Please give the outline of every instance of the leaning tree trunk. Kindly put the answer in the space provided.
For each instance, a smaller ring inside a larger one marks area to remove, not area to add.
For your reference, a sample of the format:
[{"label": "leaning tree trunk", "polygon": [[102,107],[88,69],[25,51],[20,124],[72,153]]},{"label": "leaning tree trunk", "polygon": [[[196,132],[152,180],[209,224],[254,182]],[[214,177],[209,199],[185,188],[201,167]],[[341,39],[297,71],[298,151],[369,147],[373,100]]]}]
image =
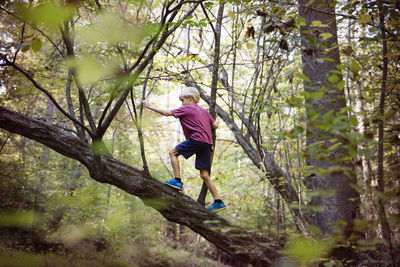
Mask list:
[{"label": "leaning tree trunk", "polygon": [[108,183],[142,199],[144,204],[155,209],[167,219],[174,222],[187,226],[227,253],[238,262],[250,263],[256,266],[272,266],[279,255],[276,249],[267,238],[256,235],[236,226],[214,213],[207,210],[200,204],[183,194],[167,186],[148,175],[145,171],[127,165],[109,156],[101,156],[100,160],[96,160],[90,147],[78,138],[57,127],[7,109],[0,106],[0,128],[21,135],[38,142],[50,148],[63,155],[81,162],[88,170],[91,177],[100,183]]},{"label": "leaning tree trunk", "polygon": [[[347,121],[346,113],[340,110],[346,107],[345,95],[343,88],[343,79],[337,67],[340,63],[337,35],[334,1],[317,0],[310,6],[308,0],[299,0],[299,12],[301,17],[305,18],[306,26],[301,27],[302,51],[303,71],[304,77],[304,86],[307,117],[307,141],[306,139],[308,157],[307,164],[312,167],[310,175],[312,190],[334,190],[335,195],[327,197],[321,196],[313,199],[313,204],[323,206],[323,210],[315,213],[315,224],[325,233],[331,233],[337,220],[342,220],[349,223],[356,217],[359,201],[359,194],[354,188],[356,181],[355,171],[350,159],[345,129],[338,130],[335,125],[341,117]],[[321,62],[324,57],[329,59]],[[335,148],[331,146],[335,144]]]}]

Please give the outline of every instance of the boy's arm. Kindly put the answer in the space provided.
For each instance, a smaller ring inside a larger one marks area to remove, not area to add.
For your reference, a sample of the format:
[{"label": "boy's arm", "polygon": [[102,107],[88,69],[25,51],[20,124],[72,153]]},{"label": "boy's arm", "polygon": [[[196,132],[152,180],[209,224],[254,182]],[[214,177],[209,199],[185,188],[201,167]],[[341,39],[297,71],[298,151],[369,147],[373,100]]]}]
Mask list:
[{"label": "boy's arm", "polygon": [[215,122],[214,120],[214,123],[212,123],[212,127],[215,129],[217,129],[219,126],[220,119],[217,115]]},{"label": "boy's arm", "polygon": [[145,107],[158,113],[165,116],[173,116],[173,113],[172,115],[171,111],[164,109],[159,108],[152,105],[146,100],[143,100],[142,103]]}]

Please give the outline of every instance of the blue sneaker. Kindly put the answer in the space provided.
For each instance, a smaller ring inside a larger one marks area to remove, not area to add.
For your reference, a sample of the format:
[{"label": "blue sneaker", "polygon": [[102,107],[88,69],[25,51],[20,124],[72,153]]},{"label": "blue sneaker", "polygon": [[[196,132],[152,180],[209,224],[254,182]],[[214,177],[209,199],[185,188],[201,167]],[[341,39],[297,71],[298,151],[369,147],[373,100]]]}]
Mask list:
[{"label": "blue sneaker", "polygon": [[179,182],[175,179],[174,179],[167,181],[163,182],[163,183],[168,185],[174,188],[180,190],[178,191],[182,190],[183,186],[183,183]]},{"label": "blue sneaker", "polygon": [[222,210],[226,208],[226,204],[225,206],[224,202],[214,202],[209,208],[208,206],[208,210],[211,211],[218,211]]}]

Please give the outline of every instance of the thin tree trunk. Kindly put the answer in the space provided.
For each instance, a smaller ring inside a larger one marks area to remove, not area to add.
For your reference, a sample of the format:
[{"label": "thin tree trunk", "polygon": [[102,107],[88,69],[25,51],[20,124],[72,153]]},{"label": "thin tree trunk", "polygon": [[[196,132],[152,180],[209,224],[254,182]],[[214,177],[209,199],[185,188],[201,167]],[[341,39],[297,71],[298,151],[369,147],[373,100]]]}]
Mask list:
[{"label": "thin tree trunk", "polygon": [[281,233],[281,224],[282,220],[281,213],[281,209],[280,196],[278,192],[276,191],[275,191],[276,209],[276,218],[277,222],[276,226],[277,230],[277,238],[276,243],[279,244],[279,241]]},{"label": "thin tree trunk", "polygon": [[[111,194],[111,185],[109,185],[107,189],[106,200],[106,204],[103,218],[101,223],[100,230],[100,235],[103,231],[105,222],[106,222],[108,214],[110,202]],[[114,154],[115,140],[116,132],[118,128],[116,126],[113,131],[111,147],[110,154],[112,157]]]},{"label": "thin tree trunk", "polygon": [[[385,26],[384,13],[382,7],[383,4],[381,1],[377,2],[381,5],[380,10],[381,40],[382,38],[382,59],[383,63],[382,70],[382,82],[380,90],[379,112],[380,116],[378,120],[378,160],[377,164],[378,191],[382,193],[386,192],[385,191],[384,172],[384,131],[384,124],[383,117],[385,113],[385,102],[387,78],[388,67],[387,48],[387,43],[385,31]],[[390,228],[387,218],[384,204],[381,197],[378,197],[378,201],[379,215],[382,226],[382,230],[383,236],[388,243],[391,248],[392,247]]]},{"label": "thin tree trunk", "polygon": [[[34,204],[34,209],[38,212],[40,212],[38,208],[39,204],[39,200],[38,199],[41,194],[45,191],[45,187],[44,183],[45,179],[47,176],[47,168],[46,168],[48,164],[50,151],[51,150],[46,147],[44,147],[41,156],[41,161],[40,163],[42,167],[40,168],[41,170],[38,176],[39,180],[39,182],[36,187],[35,193]],[[52,123],[53,121],[54,106],[51,100],[49,98],[48,100],[46,112],[45,119],[48,123]]]},{"label": "thin tree trunk", "polygon": [[[360,172],[363,182],[363,190],[361,190],[361,202],[364,208],[363,217],[371,222],[375,219],[375,214],[374,195],[373,190],[371,186],[371,175],[369,165],[370,165],[369,160],[365,155],[360,155],[359,162],[358,167],[359,165]],[[358,122],[358,129],[361,135],[365,136],[367,131],[366,126],[364,123],[366,121],[364,105],[363,101],[364,97],[363,97],[361,89],[361,85],[357,85],[359,86],[355,86],[355,98],[354,96],[355,109]],[[366,238],[371,239],[375,238],[376,234],[375,229],[372,229],[366,232]],[[366,148],[365,143],[359,143],[358,150],[365,150]]]},{"label": "thin tree trunk", "polygon": [[[211,115],[215,120],[216,114],[215,108],[216,102],[217,88],[219,68],[220,56],[220,47],[221,31],[224,8],[225,1],[220,1],[219,6],[215,29],[214,34],[214,39],[215,43],[214,47],[214,51],[213,70],[211,88],[211,99],[209,111]],[[205,201],[208,188],[203,181],[202,187],[197,200],[200,204],[205,205]],[[212,127],[212,136],[214,147],[215,149],[216,144],[216,131]],[[211,165],[213,160],[215,150],[211,154]],[[211,167],[210,165],[210,177],[211,175]]]}]

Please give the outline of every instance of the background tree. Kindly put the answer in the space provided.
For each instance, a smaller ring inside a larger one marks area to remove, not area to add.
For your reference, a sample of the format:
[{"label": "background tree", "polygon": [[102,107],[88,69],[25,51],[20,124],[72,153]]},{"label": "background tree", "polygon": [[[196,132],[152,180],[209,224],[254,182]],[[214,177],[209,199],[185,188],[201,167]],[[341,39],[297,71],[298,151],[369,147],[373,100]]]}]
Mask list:
[{"label": "background tree", "polygon": [[[359,204],[359,196],[356,190],[357,181],[352,159],[356,152],[353,140],[349,134],[351,125],[347,123],[348,119],[344,89],[344,82],[339,68],[340,62],[336,25],[335,6],[333,1],[316,1],[311,4],[306,1],[299,1],[299,17],[304,18],[305,24],[301,29],[302,47],[302,54],[304,81],[304,93],[307,118],[307,139],[306,143],[307,151],[307,162],[310,167],[309,182],[308,186],[315,192],[322,193],[314,198],[312,204],[321,206],[323,210],[315,213],[315,224],[325,233],[331,233],[334,229],[334,224],[340,220],[350,224],[356,217]],[[329,194],[331,190],[331,196],[326,196],[324,192]]]}]

